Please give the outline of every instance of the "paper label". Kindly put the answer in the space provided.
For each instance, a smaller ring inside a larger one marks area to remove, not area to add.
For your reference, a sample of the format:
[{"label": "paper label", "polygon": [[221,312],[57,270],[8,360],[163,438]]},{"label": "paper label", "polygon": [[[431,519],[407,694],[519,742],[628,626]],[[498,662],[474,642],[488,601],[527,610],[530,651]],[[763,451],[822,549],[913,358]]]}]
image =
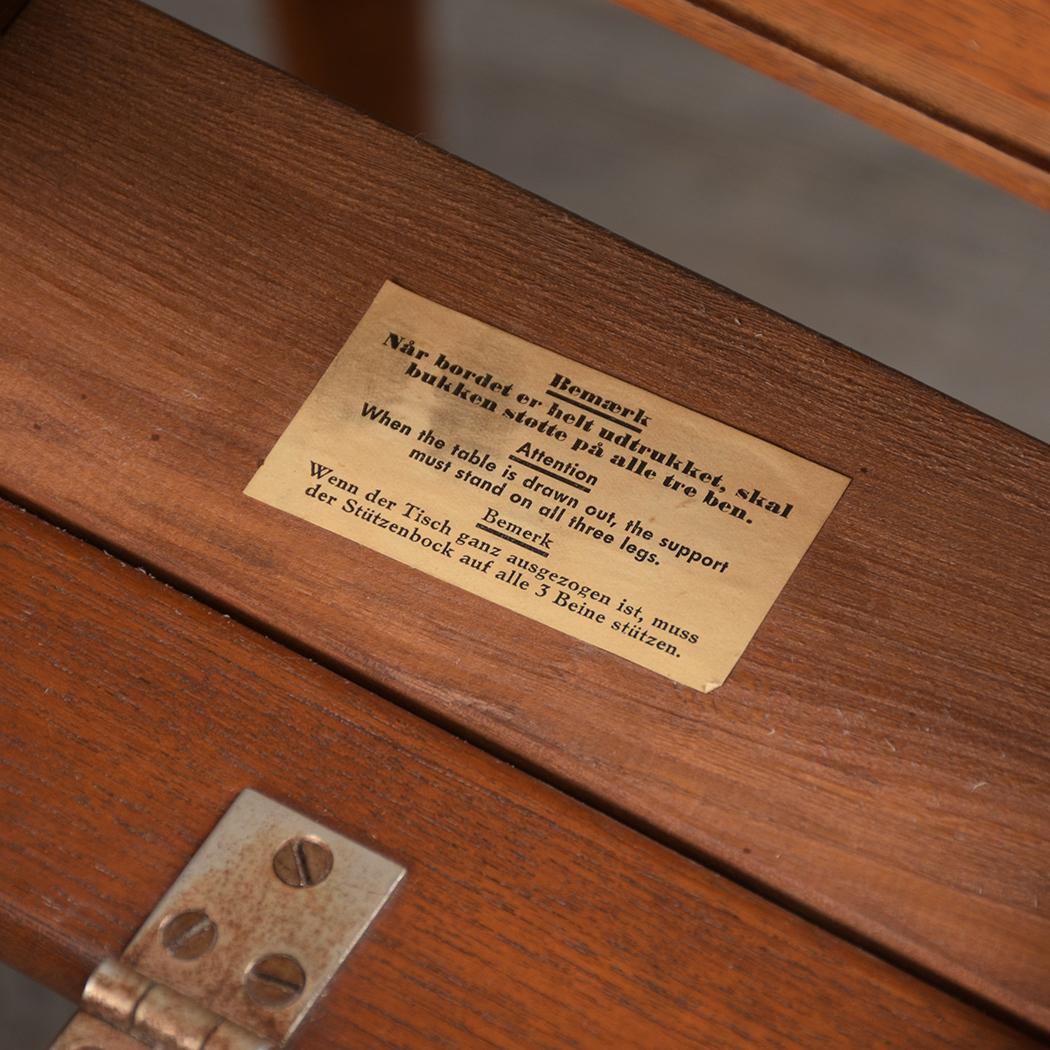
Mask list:
[{"label": "paper label", "polygon": [[486,599],[703,692],[723,683],[850,480],[750,435],[387,283],[244,491],[248,495]]}]

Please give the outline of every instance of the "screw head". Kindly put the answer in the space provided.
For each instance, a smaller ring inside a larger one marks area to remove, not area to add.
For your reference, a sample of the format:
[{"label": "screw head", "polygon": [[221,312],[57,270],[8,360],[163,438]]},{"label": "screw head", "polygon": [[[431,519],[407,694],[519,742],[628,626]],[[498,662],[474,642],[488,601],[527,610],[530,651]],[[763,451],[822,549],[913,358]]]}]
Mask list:
[{"label": "screw head", "polygon": [[284,884],[296,888],[302,888],[315,886],[324,881],[331,872],[333,864],[333,856],[328,846],[318,840],[307,838],[296,838],[285,843],[274,855],[273,868],[276,875]]},{"label": "screw head", "polygon": [[294,957],[283,954],[270,954],[260,958],[250,967],[245,976],[245,989],[250,998],[261,1005],[273,1009],[288,1005],[299,997],[305,986],[306,976],[302,967]]},{"label": "screw head", "polygon": [[217,938],[218,932],[217,926],[204,910],[193,910],[178,914],[167,919],[162,926],[161,937],[163,945],[170,954],[179,959],[188,961],[199,958],[212,948]]}]

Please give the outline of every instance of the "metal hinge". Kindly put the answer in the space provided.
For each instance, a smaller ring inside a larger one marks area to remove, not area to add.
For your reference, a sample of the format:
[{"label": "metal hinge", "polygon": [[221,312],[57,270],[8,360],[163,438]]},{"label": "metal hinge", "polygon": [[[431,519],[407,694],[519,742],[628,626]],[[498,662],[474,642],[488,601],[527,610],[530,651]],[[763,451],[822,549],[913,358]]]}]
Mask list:
[{"label": "metal hinge", "polygon": [[142,1050],[143,1046],[172,1050],[272,1050],[285,1044],[403,877],[405,868],[253,791],[245,791],[238,797],[124,951],[120,960],[104,960],[85,984],[81,1008],[53,1045],[51,1050]]}]

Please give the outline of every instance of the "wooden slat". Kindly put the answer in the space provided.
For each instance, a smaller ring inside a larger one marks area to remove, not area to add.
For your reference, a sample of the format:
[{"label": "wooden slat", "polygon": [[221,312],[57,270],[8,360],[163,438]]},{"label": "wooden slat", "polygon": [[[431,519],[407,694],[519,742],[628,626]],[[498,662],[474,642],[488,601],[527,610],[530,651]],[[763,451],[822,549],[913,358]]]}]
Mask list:
[{"label": "wooden slat", "polygon": [[[1050,1027],[1050,937],[1046,885],[1050,840],[1048,733],[1048,455],[1044,446],[426,146],[386,130],[141,7],[118,0],[36,0],[0,43],[0,242],[0,483],[10,492],[362,681],[831,924],[1034,1022]],[[768,439],[854,480],[727,684],[707,698],[241,496],[242,488],[386,279]]]},{"label": "wooden slat", "polygon": [[983,1015],[760,899],[172,590],[6,504],[0,506],[0,645],[9,656],[0,669],[3,732],[0,743],[0,952],[71,995],[104,952],[116,953],[239,790],[252,785],[401,860],[410,870],[401,889],[353,956],[301,1041],[303,1048],[386,1046],[631,1047],[972,1047],[978,1050],[1035,1045]]},{"label": "wooden slat", "polygon": [[990,181],[1043,207],[1050,207],[1050,17],[1050,8],[1041,0],[807,0],[618,0],[620,4],[858,117],[916,147]]}]

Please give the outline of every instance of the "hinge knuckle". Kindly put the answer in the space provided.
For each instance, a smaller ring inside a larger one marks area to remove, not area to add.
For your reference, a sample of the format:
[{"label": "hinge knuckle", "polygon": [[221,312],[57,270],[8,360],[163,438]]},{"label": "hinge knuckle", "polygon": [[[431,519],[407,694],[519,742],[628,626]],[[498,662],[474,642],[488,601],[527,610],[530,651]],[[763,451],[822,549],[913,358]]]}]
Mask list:
[{"label": "hinge knuckle", "polygon": [[82,1000],[82,1011],[119,1031],[126,1033],[145,1046],[159,1050],[271,1050],[272,1042],[257,1036],[176,991],[142,976],[130,966],[117,960],[107,959],[100,964],[86,983]]},{"label": "hinge knuckle", "polygon": [[113,959],[105,959],[96,969],[88,979],[82,995],[82,1008],[88,1013],[122,1031],[131,1031],[137,1006],[149,990],[153,982],[137,973],[133,968]]},{"label": "hinge knuckle", "polygon": [[206,1041],[223,1019],[206,1008],[162,985],[153,984],[140,1002],[134,1016],[131,1032],[139,1041],[158,1050],[203,1050]]}]

